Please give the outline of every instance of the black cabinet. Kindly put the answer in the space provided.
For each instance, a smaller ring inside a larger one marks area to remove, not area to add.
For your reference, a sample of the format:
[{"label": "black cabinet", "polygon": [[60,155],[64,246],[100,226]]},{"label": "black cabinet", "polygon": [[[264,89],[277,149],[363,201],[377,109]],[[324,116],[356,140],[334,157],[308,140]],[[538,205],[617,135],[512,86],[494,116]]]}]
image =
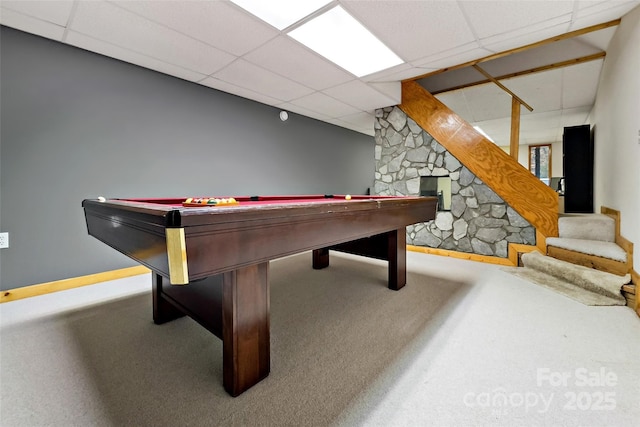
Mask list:
[{"label": "black cabinet", "polygon": [[590,125],[580,125],[582,126],[565,127],[563,137],[563,163],[565,182],[565,194],[564,204],[565,212],[570,213],[594,213],[593,200],[594,184],[593,180],[594,172],[594,143],[591,132]]}]

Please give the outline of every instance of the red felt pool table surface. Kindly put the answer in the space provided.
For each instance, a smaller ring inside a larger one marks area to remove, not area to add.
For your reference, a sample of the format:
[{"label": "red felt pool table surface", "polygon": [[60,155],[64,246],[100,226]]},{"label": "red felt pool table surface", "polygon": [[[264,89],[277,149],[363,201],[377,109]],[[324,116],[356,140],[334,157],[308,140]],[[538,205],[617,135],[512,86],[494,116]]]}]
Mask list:
[{"label": "red felt pool table surface", "polygon": [[270,260],[305,251],[312,251],[312,267],[318,269],[329,267],[329,250],[343,251],[388,261],[388,287],[393,290],[400,290],[406,283],[406,226],[435,219],[437,199],[431,197],[353,196],[347,201],[344,195],[294,195],[286,196],[234,197],[240,204],[227,206],[183,207],[182,203],[188,198],[108,199],[84,200],[82,204],[89,234],[151,269],[153,281],[153,318],[156,323],[165,323],[186,314],[223,340],[223,384],[229,394],[235,397],[260,381],[270,373],[269,291],[268,272]]},{"label": "red felt pool table surface", "polygon": [[[194,208],[201,207],[224,207],[243,206],[248,207],[262,205],[297,204],[312,203],[326,203],[360,201],[366,200],[387,199],[397,199],[397,196],[354,195],[349,195],[350,199],[345,198],[348,195],[289,195],[287,196],[188,196],[194,199],[210,198],[227,199],[232,197],[239,203],[236,205],[225,205],[219,206],[211,205],[189,206]],[[187,198],[146,198],[116,199],[125,201],[155,204],[176,207],[184,207],[183,204]]]}]

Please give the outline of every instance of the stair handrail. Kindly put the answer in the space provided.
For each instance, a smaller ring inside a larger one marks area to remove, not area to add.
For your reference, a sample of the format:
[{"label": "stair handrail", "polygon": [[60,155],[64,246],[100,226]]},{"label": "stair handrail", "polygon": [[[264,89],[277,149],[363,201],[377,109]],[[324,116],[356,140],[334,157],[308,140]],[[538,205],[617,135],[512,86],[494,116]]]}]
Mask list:
[{"label": "stair handrail", "polygon": [[558,194],[536,177],[508,154],[477,131],[467,122],[442,103],[415,81],[404,81],[402,85],[402,102],[398,107],[428,133],[533,226],[544,238],[558,236]]}]

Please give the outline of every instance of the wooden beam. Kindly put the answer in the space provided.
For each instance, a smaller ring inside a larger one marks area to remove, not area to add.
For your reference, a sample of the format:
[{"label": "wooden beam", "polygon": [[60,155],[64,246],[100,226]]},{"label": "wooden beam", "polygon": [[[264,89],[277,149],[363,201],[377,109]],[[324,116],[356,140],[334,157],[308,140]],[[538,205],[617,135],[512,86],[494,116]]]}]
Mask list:
[{"label": "wooden beam", "polygon": [[514,97],[512,97],[512,106],[511,125],[510,148],[510,155],[518,162],[519,148],[520,121],[520,102]]},{"label": "wooden beam", "polygon": [[467,67],[484,62],[522,52],[548,44],[571,38],[576,37],[596,31],[619,25],[622,19],[617,19],[604,23],[595,25],[556,36],[537,42],[484,57],[451,67],[447,67],[442,69],[414,77],[404,80],[403,82],[419,80],[420,79],[445,72]]},{"label": "wooden beam", "polygon": [[474,64],[473,67],[482,74],[489,79],[495,84],[509,94],[521,104],[525,106],[529,111],[533,111],[533,108],[526,103],[525,101],[520,98],[514,93],[479,66]]},{"label": "wooden beam", "polygon": [[[497,80],[502,80],[537,73],[570,66],[601,59],[606,56],[606,52],[598,52],[598,53],[568,60],[534,68],[494,77]],[[437,91],[431,92],[434,95],[484,84],[491,83],[492,81],[488,79],[484,79],[476,82],[469,83]]]}]

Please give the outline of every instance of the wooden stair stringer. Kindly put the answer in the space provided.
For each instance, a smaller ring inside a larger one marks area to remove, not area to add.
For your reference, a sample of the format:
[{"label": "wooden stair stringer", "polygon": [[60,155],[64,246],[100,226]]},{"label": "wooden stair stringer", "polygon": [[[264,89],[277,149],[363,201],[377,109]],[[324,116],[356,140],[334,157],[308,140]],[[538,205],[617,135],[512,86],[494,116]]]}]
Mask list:
[{"label": "wooden stair stringer", "polygon": [[517,267],[522,266],[521,259],[520,260],[521,255],[527,253],[539,250],[537,246],[513,243],[509,243],[508,248],[508,258],[513,266]]},{"label": "wooden stair stringer", "polygon": [[398,107],[428,133],[533,226],[539,234],[545,237],[554,237],[558,235],[558,197],[556,192],[537,178],[504,151],[486,138],[417,83],[413,81],[405,81],[402,85],[402,102]]},{"label": "wooden stair stringer", "polygon": [[633,243],[627,239],[622,236],[620,231],[621,215],[620,211],[605,206],[601,206],[601,214],[607,215],[611,217],[615,220],[615,243],[623,249],[627,254],[627,272],[632,272],[633,268]]},{"label": "wooden stair stringer", "polygon": [[640,316],[640,297],[637,292],[640,287],[640,275],[636,271],[632,269],[631,271],[631,275],[634,293],[633,296],[633,302],[629,297],[628,301],[628,305],[633,308],[638,316]]},{"label": "wooden stair stringer", "polygon": [[626,262],[622,262],[599,256],[587,254],[572,250],[552,246],[548,246],[547,251],[548,256],[574,264],[621,276],[623,276],[629,272],[629,270]]}]

